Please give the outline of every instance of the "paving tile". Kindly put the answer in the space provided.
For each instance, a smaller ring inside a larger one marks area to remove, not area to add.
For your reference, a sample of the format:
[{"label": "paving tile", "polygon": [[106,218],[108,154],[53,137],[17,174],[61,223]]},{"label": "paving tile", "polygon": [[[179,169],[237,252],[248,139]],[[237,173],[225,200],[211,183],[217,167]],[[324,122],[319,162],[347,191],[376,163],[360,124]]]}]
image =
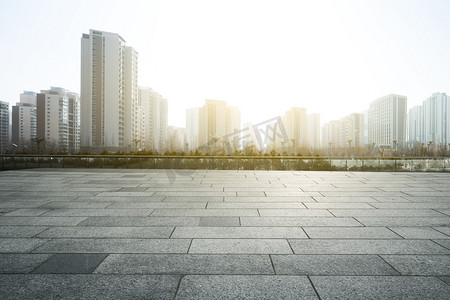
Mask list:
[{"label": "paving tile", "polygon": [[450,255],[382,255],[381,257],[403,275],[436,276],[450,276]]},{"label": "paving tile", "polygon": [[450,236],[450,227],[435,227],[434,229],[447,235]]},{"label": "paving tile", "polygon": [[292,251],[286,239],[193,239],[189,252],[195,254],[292,254]]},{"label": "paving tile", "polygon": [[34,226],[32,225],[39,226],[75,226],[77,225],[86,219],[86,217],[46,217],[42,216],[36,217],[10,217],[2,216],[0,219],[0,225],[23,225]]},{"label": "paving tile", "polygon": [[342,226],[346,227],[351,226],[364,226],[352,218],[342,218],[320,217],[241,217],[241,226],[331,226]]},{"label": "paving tile", "polygon": [[156,197],[152,196],[151,197],[143,196],[112,196],[110,197],[79,197],[75,200],[82,202],[103,202],[101,201],[108,202],[146,202],[144,203],[153,202],[162,202],[165,198],[160,196]]},{"label": "paving tile", "polygon": [[294,238],[308,238],[301,228],[295,227],[177,227],[170,238],[197,238],[224,239],[237,238],[235,239],[244,238],[260,239],[269,238],[279,239]]},{"label": "paving tile", "polygon": [[189,275],[182,278],[176,299],[318,299],[309,281],[306,277],[296,276],[266,276],[222,275],[211,276],[193,275]]},{"label": "paving tile", "polygon": [[116,192],[102,192],[95,196],[98,197],[130,197],[128,196],[144,197],[156,196],[160,196],[161,195],[153,195],[156,193],[152,192],[125,192],[120,191]]},{"label": "paving tile", "polygon": [[375,255],[271,255],[276,274],[295,275],[398,275],[398,273],[388,264],[379,257]]},{"label": "paving tile", "polygon": [[207,202],[151,202],[147,203],[143,202],[131,202],[125,203],[115,203],[109,206],[108,205],[108,209],[142,209],[177,208],[185,208],[187,209],[192,208],[202,208],[202,209],[206,208]]},{"label": "paving tile", "polygon": [[343,210],[331,209],[330,212],[334,215],[340,217],[351,217],[349,216],[358,217],[442,217],[446,215],[433,210],[424,210],[426,209],[418,210],[408,210],[402,209],[404,210],[383,209],[365,210]]},{"label": "paving tile", "polygon": [[321,202],[319,203],[305,203],[305,206],[309,209],[374,209],[374,207],[368,204],[369,203],[356,202],[331,202],[329,203]]},{"label": "paving tile", "polygon": [[134,227],[157,226],[198,226],[200,222],[200,217],[88,217],[87,219],[78,225],[81,226],[119,227]]},{"label": "paving tile", "polygon": [[107,256],[107,254],[84,254],[57,254],[53,255],[46,261],[33,271],[33,273],[48,274],[89,274],[93,272],[97,267]]},{"label": "paving tile", "polygon": [[364,196],[334,196],[330,197],[326,196],[320,197],[322,196],[320,196],[313,197],[317,202],[322,203],[364,203],[379,202],[373,198],[374,197]]},{"label": "paving tile", "polygon": [[450,226],[450,217],[359,217],[359,216],[355,218],[360,222],[366,226],[385,226],[389,227],[404,226],[412,226],[416,227],[427,226]]},{"label": "paving tile", "polygon": [[4,201],[0,201],[0,209],[19,209],[34,208],[38,208],[50,202],[49,200],[37,200],[31,201],[15,200],[11,198],[13,197],[9,197],[5,198],[8,200]]},{"label": "paving tile", "polygon": [[310,238],[315,239],[401,239],[402,237],[396,234],[390,230],[384,227],[305,227],[304,229],[306,233]]},{"label": "paving tile", "polygon": [[38,235],[37,236],[41,238],[169,238],[174,228],[172,227],[52,227]]},{"label": "paving tile", "polygon": [[438,231],[430,227],[390,227],[390,229],[398,234],[404,238],[409,239],[450,239],[450,236],[449,236]]},{"label": "paving tile", "polygon": [[333,216],[328,210],[322,209],[259,209],[259,212],[262,217],[276,216],[283,217],[296,216],[315,217],[319,216],[322,217],[326,216],[333,217]]},{"label": "paving tile", "polygon": [[52,254],[0,254],[0,273],[28,273],[32,271],[37,267],[48,259]]},{"label": "paving tile", "polygon": [[376,208],[385,209],[439,209],[450,208],[450,202],[446,203],[442,202],[432,203],[434,202],[426,202],[422,203],[418,202],[409,202],[407,203],[371,203],[372,206]]},{"label": "paving tile", "polygon": [[43,214],[49,211],[49,209],[30,208],[26,209],[18,209],[8,213],[4,214],[4,216],[38,216]]},{"label": "paving tile", "polygon": [[149,216],[153,211],[153,209],[111,209],[55,209],[48,212],[43,215],[45,216]]},{"label": "paving tile", "polygon": [[450,293],[450,287],[436,277],[376,276],[312,276],[311,280],[321,299],[437,299],[446,299]]},{"label": "paving tile", "polygon": [[29,252],[33,250],[43,244],[47,242],[47,240],[45,239],[29,238],[0,238],[0,253],[24,253]]},{"label": "paving tile", "polygon": [[271,262],[268,255],[210,255],[188,254],[110,254],[95,271],[95,273],[108,274],[274,274]]},{"label": "paving tile", "polygon": [[199,216],[197,217],[206,216],[259,216],[257,209],[156,209],[151,215],[152,217],[155,216]]},{"label": "paving tile", "polygon": [[224,202],[222,203],[208,203],[207,209],[236,209],[234,208],[243,209],[256,209],[260,208],[279,209],[307,209],[303,203],[295,202],[290,203],[286,202],[279,203],[261,202]]},{"label": "paving tile", "polygon": [[449,249],[450,249],[450,240],[446,239],[448,240],[446,240],[434,239],[436,240],[432,240],[434,241],[440,245],[441,245],[446,248]]},{"label": "paving tile", "polygon": [[240,226],[240,218],[238,217],[200,217],[200,221],[199,226],[206,227],[215,227],[236,226]]},{"label": "paving tile", "polygon": [[187,253],[191,240],[185,239],[54,239],[33,251],[36,253]]},{"label": "paving tile", "polygon": [[0,226],[0,237],[9,238],[19,238],[32,237],[43,231],[49,227],[43,226]]},{"label": "paving tile", "polygon": [[233,196],[231,197],[236,196],[236,192],[173,192],[167,191],[165,192],[155,192],[154,196],[178,197],[204,197]]},{"label": "paving tile", "polygon": [[298,202],[296,203],[307,202],[316,202],[312,197],[308,196],[281,196],[277,197],[224,197],[224,202],[234,202],[241,203],[248,202],[269,203],[285,203],[283,202],[293,203]]},{"label": "paving tile", "polygon": [[356,240],[320,239],[297,240],[290,239],[289,242],[295,254],[378,254],[450,254],[450,250],[443,247],[429,240]]},{"label": "paving tile", "polygon": [[4,299],[91,299],[95,300],[100,299],[174,299],[178,284],[180,280],[179,276],[127,275],[120,276],[106,275],[78,274],[19,274],[15,275],[0,275],[0,293]]},{"label": "paving tile", "polygon": [[95,202],[85,201],[81,202],[75,201],[66,202],[60,201],[54,201],[39,207],[41,208],[56,209],[72,209],[77,208],[82,209],[105,208],[111,205],[114,202],[107,202],[103,201]]},{"label": "paving tile", "polygon": [[207,196],[209,197],[204,196],[200,197],[194,196],[169,196],[165,197],[162,198],[164,198],[164,202],[183,202],[181,203],[188,202],[202,202],[200,203],[209,202],[223,202],[224,197],[222,196]]}]

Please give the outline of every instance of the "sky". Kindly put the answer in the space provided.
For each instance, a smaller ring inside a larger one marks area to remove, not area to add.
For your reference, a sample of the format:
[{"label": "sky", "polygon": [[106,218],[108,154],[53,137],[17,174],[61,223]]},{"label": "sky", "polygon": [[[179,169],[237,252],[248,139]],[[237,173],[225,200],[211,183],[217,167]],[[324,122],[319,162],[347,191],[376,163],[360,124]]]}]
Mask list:
[{"label": "sky", "polygon": [[229,105],[240,107],[242,122],[258,123],[283,114],[292,107],[306,107],[309,113],[320,113],[322,123],[368,109],[370,102],[385,95],[393,93],[408,96],[408,108],[419,104],[434,92],[450,92],[450,0],[347,0],[275,1],[253,0],[192,0],[186,1],[86,0],[0,0],[0,100],[15,104],[24,90],[38,92],[56,85],[80,93],[80,59],[81,35],[93,29],[118,33],[139,53],[139,85],[151,87],[165,97],[169,104],[169,125],[185,127],[185,109],[202,106],[205,99],[225,100]]}]

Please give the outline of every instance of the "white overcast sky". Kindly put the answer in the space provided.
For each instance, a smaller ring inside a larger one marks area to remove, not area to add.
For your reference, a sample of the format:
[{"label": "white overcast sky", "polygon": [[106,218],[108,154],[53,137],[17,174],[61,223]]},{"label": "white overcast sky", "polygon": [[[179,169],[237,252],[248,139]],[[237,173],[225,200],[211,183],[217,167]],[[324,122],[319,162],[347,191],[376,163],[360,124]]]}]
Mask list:
[{"label": "white overcast sky", "polygon": [[390,93],[407,95],[409,108],[418,104],[434,92],[450,92],[450,0],[429,0],[417,1],[357,0],[351,1],[327,0],[295,1],[232,0],[128,1],[0,0],[0,100],[16,103],[23,90],[39,91],[56,85],[80,93],[80,39],[82,34],[94,29],[119,33],[127,42],[139,52],[139,85],[152,87],[169,100],[169,124],[185,127],[185,109],[201,106],[206,98],[223,100],[240,108],[243,122],[259,122],[282,114],[292,106],[306,107],[309,113],[321,113],[321,123],[367,109],[370,101]]}]

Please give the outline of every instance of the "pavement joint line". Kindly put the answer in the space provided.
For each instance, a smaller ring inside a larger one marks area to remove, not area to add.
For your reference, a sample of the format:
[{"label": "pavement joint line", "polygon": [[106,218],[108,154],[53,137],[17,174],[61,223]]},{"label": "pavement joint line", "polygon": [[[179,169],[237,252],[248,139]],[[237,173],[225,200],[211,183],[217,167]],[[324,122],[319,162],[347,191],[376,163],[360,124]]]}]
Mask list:
[{"label": "pavement joint line", "polygon": [[429,227],[445,235],[450,237],[450,235],[438,229],[440,227]]},{"label": "pavement joint line", "polygon": [[399,271],[392,265],[382,257],[382,253],[381,255],[379,254],[377,255],[375,256],[377,256],[388,265],[396,272],[397,272],[397,274],[401,276],[402,275],[404,275]]},{"label": "pavement joint line", "polygon": [[311,279],[309,275],[306,276],[308,280],[316,295],[318,299],[319,300],[321,300],[321,298],[316,288]]},{"label": "pavement joint line", "polygon": [[271,263],[273,274],[274,275],[278,275],[276,272],[276,270],[273,262],[272,255],[273,254],[270,254],[268,255]]},{"label": "pavement joint line", "polygon": [[397,235],[401,238],[403,239],[407,239],[405,237],[391,229],[390,227],[383,227],[381,228],[385,228]]},{"label": "pavement joint line", "polygon": [[[435,239],[429,239],[429,240],[442,247],[445,249],[450,250],[450,247],[443,246],[443,245],[435,241]],[[436,240],[438,240],[437,238]]]}]

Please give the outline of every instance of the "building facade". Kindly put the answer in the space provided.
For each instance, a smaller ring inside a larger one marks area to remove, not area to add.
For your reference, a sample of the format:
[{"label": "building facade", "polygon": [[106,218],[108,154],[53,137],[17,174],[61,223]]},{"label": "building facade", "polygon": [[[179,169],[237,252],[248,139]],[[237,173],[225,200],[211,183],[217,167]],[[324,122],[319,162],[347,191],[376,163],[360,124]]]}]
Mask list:
[{"label": "building facade", "polygon": [[131,147],[133,137],[136,109],[137,103],[137,53],[131,48],[126,46],[126,42],[119,34],[93,30],[88,34],[83,34],[81,40],[81,149],[89,151],[99,152],[103,150],[114,151],[126,150]]},{"label": "building facade", "polygon": [[10,124],[9,119],[9,102],[4,101],[0,101],[0,154],[4,154],[8,150],[9,142],[9,128]]},{"label": "building facade", "polygon": [[148,151],[153,151],[162,152],[166,150],[166,145],[168,134],[168,101],[161,95],[149,87],[139,87],[138,92],[139,96],[140,108],[142,111],[141,120],[143,120],[143,126],[141,123],[140,128],[145,132],[139,135],[142,140],[141,146]]},{"label": "building facade", "polygon": [[24,152],[33,152],[33,141],[36,137],[37,124],[36,119],[36,106],[28,103],[18,103],[12,107],[12,133],[11,142],[15,152],[19,151]]},{"label": "building facade", "polygon": [[407,122],[407,97],[405,96],[391,94],[372,101],[368,113],[368,142],[373,145],[386,147],[387,146],[394,148],[398,146],[404,146],[406,142]]},{"label": "building facade", "polygon": [[80,104],[79,95],[62,88],[54,87],[49,90],[42,90],[37,95],[37,139],[43,141],[40,151],[49,152],[62,152],[75,153],[80,150]]}]

